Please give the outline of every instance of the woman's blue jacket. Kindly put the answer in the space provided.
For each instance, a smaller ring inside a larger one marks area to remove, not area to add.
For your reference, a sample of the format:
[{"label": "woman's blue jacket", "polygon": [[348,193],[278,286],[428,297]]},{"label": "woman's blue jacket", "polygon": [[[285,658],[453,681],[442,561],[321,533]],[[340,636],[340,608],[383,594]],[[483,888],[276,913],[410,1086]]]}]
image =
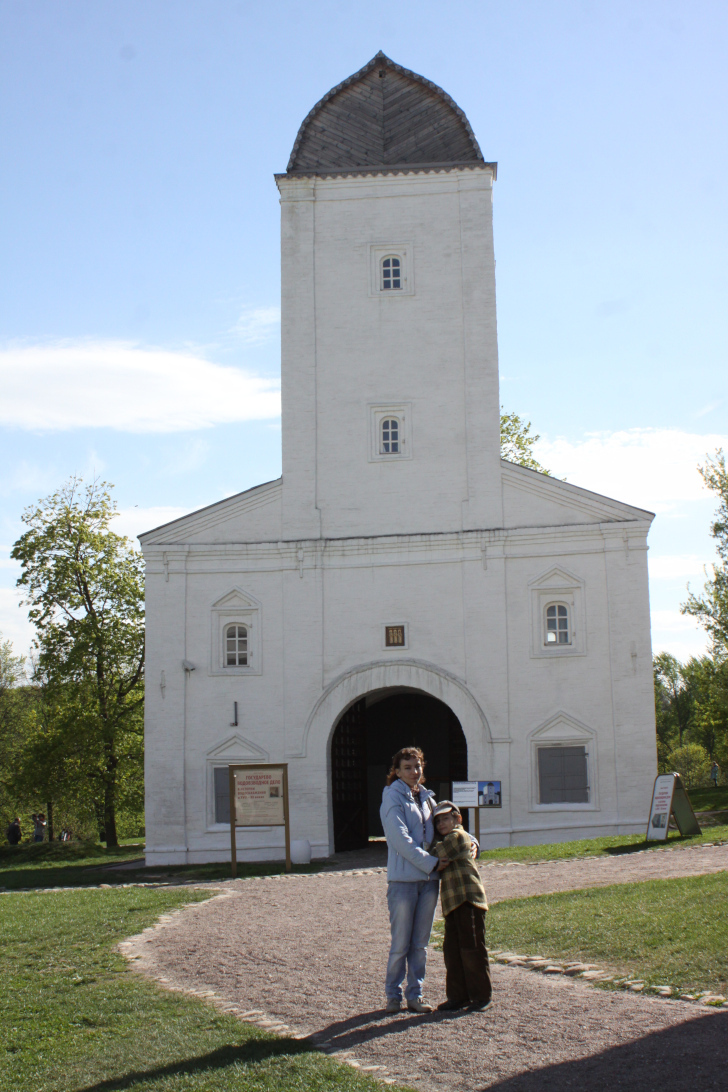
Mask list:
[{"label": "woman's blue jacket", "polygon": [[423,823],[423,812],[415,802],[412,792],[403,780],[397,778],[392,784],[384,788],[380,815],[388,847],[388,858],[387,875],[388,882],[396,881],[415,882],[437,877],[437,873],[433,873],[439,862],[439,858],[427,852],[424,846],[430,844],[434,837],[432,814],[435,804],[434,793],[422,785],[419,792],[420,801],[426,817]]}]

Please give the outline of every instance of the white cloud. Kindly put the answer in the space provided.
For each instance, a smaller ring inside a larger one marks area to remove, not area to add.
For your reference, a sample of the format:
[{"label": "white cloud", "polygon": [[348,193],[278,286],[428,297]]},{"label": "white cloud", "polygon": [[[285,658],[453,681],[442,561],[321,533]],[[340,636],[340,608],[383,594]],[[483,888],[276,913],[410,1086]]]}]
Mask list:
[{"label": "white cloud", "polygon": [[696,434],[674,429],[632,429],[615,432],[587,433],[580,441],[558,438],[554,441],[540,440],[536,446],[537,457],[553,474],[598,493],[656,512],[674,511],[680,502],[702,500],[709,496],[696,467],[719,447],[728,448],[728,434]]},{"label": "white cloud", "polygon": [[263,307],[243,310],[233,330],[246,344],[260,344],[278,335],[280,329],[281,311],[279,306]]},{"label": "white cloud", "polygon": [[703,576],[706,560],[698,555],[678,555],[648,556],[650,579],[655,580],[687,580],[691,578]]},{"label": "white cloud", "polygon": [[653,654],[664,651],[669,652],[684,663],[692,656],[701,656],[707,652],[709,641],[705,630],[690,616],[682,615],[678,610],[653,610],[651,614]]},{"label": "white cloud", "polygon": [[188,352],[167,350],[111,341],[69,341],[53,344],[13,345],[0,349],[0,424],[34,430],[63,430],[85,427],[106,428],[134,432],[170,432],[206,428],[217,424],[277,418],[280,414],[280,385],[278,380],[254,376],[238,368],[219,365]]}]

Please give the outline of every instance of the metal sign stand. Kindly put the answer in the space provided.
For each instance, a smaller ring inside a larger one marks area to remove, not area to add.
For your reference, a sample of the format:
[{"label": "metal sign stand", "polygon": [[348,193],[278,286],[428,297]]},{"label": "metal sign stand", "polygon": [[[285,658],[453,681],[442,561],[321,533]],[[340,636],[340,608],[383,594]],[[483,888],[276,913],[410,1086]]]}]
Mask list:
[{"label": "metal sign stand", "polygon": [[[253,764],[236,764],[228,766],[229,776],[230,821],[231,843],[231,864],[232,878],[236,878],[237,872],[236,843],[236,829],[253,829],[257,826],[284,826],[285,848],[285,867],[287,872],[291,872],[290,831],[290,822],[288,780],[288,763],[255,763]],[[266,770],[280,772],[282,779],[283,822],[274,822],[262,815],[259,822],[241,824],[237,824],[237,803],[235,789],[235,776],[238,771],[242,772],[253,771],[259,773]]]}]

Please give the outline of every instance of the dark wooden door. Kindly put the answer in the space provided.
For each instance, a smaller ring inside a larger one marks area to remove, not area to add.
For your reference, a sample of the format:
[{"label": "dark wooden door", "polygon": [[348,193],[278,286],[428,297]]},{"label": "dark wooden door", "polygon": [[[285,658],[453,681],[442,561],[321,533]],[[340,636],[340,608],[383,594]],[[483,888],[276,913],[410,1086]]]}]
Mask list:
[{"label": "dark wooden door", "polygon": [[348,709],[339,722],[332,738],[331,753],[334,842],[336,852],[366,847],[368,841],[367,748],[367,726],[365,702],[363,698]]}]

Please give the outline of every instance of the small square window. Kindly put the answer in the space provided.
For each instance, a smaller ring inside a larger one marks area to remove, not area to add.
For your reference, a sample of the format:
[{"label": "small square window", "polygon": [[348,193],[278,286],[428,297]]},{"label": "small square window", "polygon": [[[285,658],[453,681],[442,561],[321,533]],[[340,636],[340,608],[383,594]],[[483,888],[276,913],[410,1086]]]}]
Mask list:
[{"label": "small square window", "polygon": [[409,648],[409,626],[407,622],[399,622],[395,623],[383,623],[381,629],[382,645],[382,649],[389,650],[405,650]]}]

